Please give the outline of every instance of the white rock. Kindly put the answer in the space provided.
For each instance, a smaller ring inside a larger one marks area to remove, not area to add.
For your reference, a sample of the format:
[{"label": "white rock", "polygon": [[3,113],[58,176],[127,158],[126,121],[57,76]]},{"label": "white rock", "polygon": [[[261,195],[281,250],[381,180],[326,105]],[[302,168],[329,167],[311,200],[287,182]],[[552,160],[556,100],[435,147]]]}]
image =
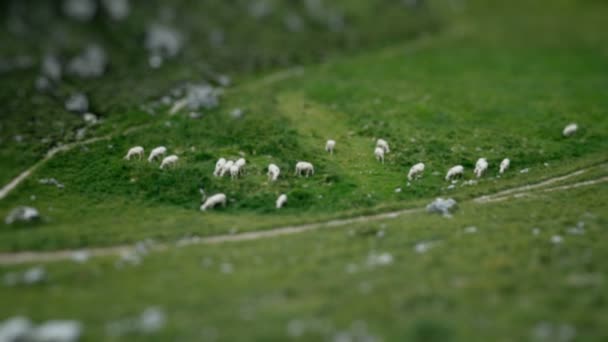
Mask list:
[{"label": "white rock", "polygon": [[430,203],[426,208],[427,212],[432,213],[439,213],[445,216],[451,216],[451,212],[457,208],[457,203],[454,199],[450,198],[446,199],[441,198],[437,198],[437,199]]},{"label": "white rock", "polygon": [[64,320],[55,320],[51,321],[48,321],[34,329],[31,335],[31,340],[37,342],[70,342],[77,341],[80,337],[82,331],[82,327],[80,323],[76,321]]}]

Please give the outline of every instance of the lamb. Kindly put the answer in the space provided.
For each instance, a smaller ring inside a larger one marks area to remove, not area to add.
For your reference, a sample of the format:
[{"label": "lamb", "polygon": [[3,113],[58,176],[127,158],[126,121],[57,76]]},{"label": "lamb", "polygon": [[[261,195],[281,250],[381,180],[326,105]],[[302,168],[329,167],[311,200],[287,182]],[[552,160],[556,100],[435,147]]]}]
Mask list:
[{"label": "lamb", "polygon": [[488,167],[488,163],[486,159],[484,158],[480,158],[476,163],[476,164],[474,171],[475,175],[476,173],[477,178],[479,178],[487,171]]},{"label": "lamb", "polygon": [[169,156],[164,158],[161,163],[160,168],[160,169],[164,169],[166,167],[170,166],[174,166],[177,162],[179,158],[179,157],[175,155],[171,155]]},{"label": "lamb", "polygon": [[374,151],[374,154],[377,160],[382,162],[383,164],[384,162],[384,157],[385,149],[384,149],[381,147],[376,147]]},{"label": "lamb", "polygon": [[220,171],[219,176],[222,177],[228,172],[229,172],[231,167],[234,165],[234,161],[230,160],[228,160],[223,166],[221,170]]},{"label": "lamb", "polygon": [[274,164],[270,164],[268,167],[268,173],[267,173],[269,181],[273,181],[273,182],[277,180],[280,174],[280,170],[278,166]]},{"label": "lamb", "polygon": [[499,173],[502,174],[509,168],[510,164],[510,160],[507,158],[506,158],[501,162],[500,166]]},{"label": "lamb", "polygon": [[239,158],[235,163],[239,170],[239,174],[242,174],[244,171],[244,167],[246,164],[246,160],[243,158]]},{"label": "lamb", "polygon": [[130,157],[137,156],[140,161],[143,157],[144,153],[144,148],[140,146],[137,146],[130,149],[129,149],[127,154],[124,158],[125,160],[129,160],[132,158]]},{"label": "lamb", "polygon": [[220,158],[216,163],[215,168],[213,174],[216,177],[218,177],[223,167],[226,163],[226,159],[224,158]]},{"label": "lamb", "polygon": [[389,153],[390,151],[390,149],[388,143],[383,139],[378,139],[376,145],[376,147],[379,147],[383,149],[385,153]]},{"label": "lamb", "polygon": [[314,175],[314,168],[312,164],[308,162],[301,162],[303,161],[296,163],[295,175],[301,176],[303,172],[307,178],[311,175]]},{"label": "lamb", "polygon": [[151,152],[148,158],[148,162],[151,162],[157,158],[164,155],[167,151],[167,148],[163,146],[159,146],[159,147],[154,148]]},{"label": "lamb", "polygon": [[411,168],[408,174],[408,180],[412,181],[414,177],[417,177],[421,175],[424,171],[425,167],[424,163],[418,163],[411,167]]},{"label": "lamb", "polygon": [[238,166],[237,162],[230,167],[229,173],[230,171],[231,180],[237,179],[240,174],[240,170],[242,169]]},{"label": "lamb", "polygon": [[199,190],[203,197],[202,196],[202,201],[204,201],[200,208],[201,211],[205,211],[208,209],[213,208],[221,204],[224,208],[226,206],[226,202],[227,198],[225,194],[221,193],[216,194],[211,196],[212,197],[206,198],[205,190],[201,189]]},{"label": "lamb", "polygon": [[336,143],[335,140],[328,140],[326,143],[325,150],[331,154],[333,154]]},{"label": "lamb", "polygon": [[464,171],[464,167],[462,165],[458,165],[449,169],[449,170],[445,178],[446,181],[452,180],[453,178],[460,177],[463,175]]},{"label": "lamb", "polygon": [[281,209],[287,202],[287,195],[283,194],[281,194],[276,201],[276,207],[277,209]]},{"label": "lamb", "polygon": [[573,135],[577,132],[578,128],[578,125],[575,123],[571,123],[565,127],[563,131],[563,135],[564,137],[568,137]]}]

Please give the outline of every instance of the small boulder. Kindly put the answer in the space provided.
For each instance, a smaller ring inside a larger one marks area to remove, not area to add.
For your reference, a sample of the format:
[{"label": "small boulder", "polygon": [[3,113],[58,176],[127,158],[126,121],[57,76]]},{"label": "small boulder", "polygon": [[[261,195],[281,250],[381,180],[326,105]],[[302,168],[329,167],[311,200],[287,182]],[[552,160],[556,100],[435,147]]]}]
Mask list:
[{"label": "small boulder", "polygon": [[438,213],[448,217],[451,216],[451,212],[453,212],[457,207],[457,203],[454,199],[450,198],[446,199],[441,198],[437,198],[437,199],[430,203],[426,208],[428,213]]},{"label": "small boulder", "polygon": [[10,225],[16,222],[31,222],[36,221],[40,219],[40,215],[37,209],[33,208],[34,207],[23,206],[12,209],[5,219],[5,223]]}]

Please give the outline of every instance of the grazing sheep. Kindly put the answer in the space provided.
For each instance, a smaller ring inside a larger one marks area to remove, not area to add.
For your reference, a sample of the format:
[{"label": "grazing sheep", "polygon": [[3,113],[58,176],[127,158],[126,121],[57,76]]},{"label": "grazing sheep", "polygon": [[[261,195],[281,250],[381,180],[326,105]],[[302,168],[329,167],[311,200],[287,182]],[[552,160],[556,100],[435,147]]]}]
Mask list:
[{"label": "grazing sheep", "polygon": [[225,194],[221,193],[216,194],[206,199],[206,195],[203,189],[199,190],[203,197],[202,198],[203,203],[200,208],[201,211],[205,211],[210,208],[213,208],[220,204],[224,207],[226,206],[226,202],[227,198]]},{"label": "grazing sheep", "polygon": [[452,180],[453,178],[460,177],[463,175],[464,171],[464,167],[460,165],[458,165],[449,169],[445,178],[446,181]]},{"label": "grazing sheep", "polygon": [[376,145],[376,147],[379,147],[383,149],[385,153],[389,153],[390,151],[390,149],[388,143],[383,139],[378,139]]},{"label": "grazing sheep", "polygon": [[575,123],[571,123],[565,127],[563,131],[563,135],[564,137],[568,137],[573,135],[577,132],[578,128],[578,125]]},{"label": "grazing sheep", "polygon": [[326,143],[325,150],[331,154],[333,154],[336,143],[335,140],[328,140]]},{"label": "grazing sheep", "polygon": [[231,167],[234,165],[234,161],[230,160],[228,160],[223,166],[220,172],[220,177],[222,177],[229,172]]},{"label": "grazing sheep", "polygon": [[127,154],[124,158],[125,160],[129,160],[132,158],[130,157],[137,156],[140,161],[143,157],[144,153],[144,148],[140,146],[137,146],[130,149],[129,149]]},{"label": "grazing sheep", "polygon": [[270,164],[268,167],[268,173],[267,173],[269,181],[276,181],[278,178],[280,174],[280,170],[278,166],[274,164]]},{"label": "grazing sheep", "polygon": [[384,156],[385,150],[381,147],[376,147],[374,151],[374,154],[377,160],[382,162],[383,164],[384,162]]},{"label": "grazing sheep", "polygon": [[295,175],[301,176],[303,172],[307,178],[311,175],[314,175],[314,168],[312,164],[308,162],[299,162],[296,164]]},{"label": "grazing sheep", "polygon": [[179,157],[175,155],[171,155],[169,156],[164,158],[161,163],[160,168],[160,169],[164,169],[166,167],[170,166],[174,166],[177,162],[179,158]]},{"label": "grazing sheep", "polygon": [[213,174],[216,177],[218,177],[223,167],[226,163],[226,159],[224,158],[220,158],[216,163],[215,168]]},{"label": "grazing sheep", "polygon": [[488,163],[486,159],[484,158],[480,158],[476,163],[476,164],[474,171],[475,175],[476,173],[477,178],[479,178],[486,172],[488,167]]},{"label": "grazing sheep", "polygon": [[502,174],[509,168],[510,164],[510,160],[507,158],[506,158],[501,162],[500,166],[499,173]]},{"label": "grazing sheep", "polygon": [[243,158],[239,158],[235,163],[236,167],[237,165],[239,169],[239,174],[242,174],[244,172],[244,168],[246,164],[246,160]]},{"label": "grazing sheep", "polygon": [[281,194],[276,201],[276,207],[277,209],[281,209],[287,202],[287,195],[283,194]]},{"label": "grazing sheep", "polygon": [[236,162],[235,164],[231,166],[229,172],[230,170],[230,175],[232,180],[237,179],[240,173],[240,168]]},{"label": "grazing sheep", "polygon": [[421,176],[424,171],[425,167],[424,163],[418,163],[411,167],[411,168],[408,174],[408,180],[410,180],[410,181],[415,177]]},{"label": "grazing sheep", "polygon": [[154,148],[151,152],[148,158],[148,162],[151,162],[157,158],[164,155],[167,151],[167,148],[163,146],[159,146],[159,147]]}]

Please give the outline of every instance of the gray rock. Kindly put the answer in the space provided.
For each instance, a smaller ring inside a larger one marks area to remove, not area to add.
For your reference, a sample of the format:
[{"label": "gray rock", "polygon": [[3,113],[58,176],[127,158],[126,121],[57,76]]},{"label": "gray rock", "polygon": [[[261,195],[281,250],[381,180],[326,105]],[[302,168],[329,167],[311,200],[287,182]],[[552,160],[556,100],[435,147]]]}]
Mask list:
[{"label": "gray rock", "polygon": [[89,103],[88,99],[86,95],[82,93],[75,93],[70,96],[65,102],[65,109],[72,112],[81,113],[87,112],[89,108]]},{"label": "gray rock", "polygon": [[187,105],[190,110],[207,109],[211,109],[219,106],[219,96],[221,92],[211,86],[207,84],[200,84],[198,85],[191,85],[188,87],[186,97]]},{"label": "gray rock", "polygon": [[21,206],[11,210],[5,219],[5,224],[12,224],[16,222],[31,222],[36,221],[40,219],[40,215],[37,209],[31,207],[25,206]]},{"label": "gray rock", "polygon": [[14,317],[8,319],[0,324],[0,341],[5,342],[9,342],[26,341],[28,335],[32,328],[32,324],[30,320],[26,318],[22,317]]},{"label": "gray rock", "polygon": [[107,55],[103,47],[96,44],[90,44],[78,55],[69,62],[67,68],[67,73],[83,78],[93,78],[102,76],[105,72],[107,64],[108,64]]},{"label": "gray rock", "polygon": [[31,341],[40,342],[69,342],[78,341],[82,332],[82,326],[80,322],[68,320],[51,320],[53,321],[48,321],[42,324],[33,330],[30,337]]},{"label": "gray rock", "polygon": [[145,46],[152,56],[173,57],[177,55],[181,50],[183,46],[183,37],[181,33],[174,29],[169,27],[157,24],[152,24],[147,30],[145,40]]},{"label": "gray rock", "polygon": [[91,20],[94,16],[96,12],[97,8],[97,4],[95,0],[64,0],[62,4],[62,9],[65,15],[73,19],[80,21],[87,21]]},{"label": "gray rock", "polygon": [[62,76],[62,66],[58,58],[53,54],[46,54],[43,58],[41,64],[41,74],[51,80],[56,81],[60,80]]},{"label": "gray rock", "polygon": [[428,213],[438,213],[449,217],[453,211],[457,208],[457,203],[454,199],[450,198],[446,199],[441,198],[437,198],[437,199],[430,203],[426,208]]},{"label": "gray rock", "polygon": [[129,0],[102,0],[101,3],[105,10],[113,20],[123,20],[129,16],[131,10]]},{"label": "gray rock", "polygon": [[64,185],[58,181],[54,178],[43,178],[38,180],[40,184],[49,185],[54,185],[58,188],[64,188]]}]

